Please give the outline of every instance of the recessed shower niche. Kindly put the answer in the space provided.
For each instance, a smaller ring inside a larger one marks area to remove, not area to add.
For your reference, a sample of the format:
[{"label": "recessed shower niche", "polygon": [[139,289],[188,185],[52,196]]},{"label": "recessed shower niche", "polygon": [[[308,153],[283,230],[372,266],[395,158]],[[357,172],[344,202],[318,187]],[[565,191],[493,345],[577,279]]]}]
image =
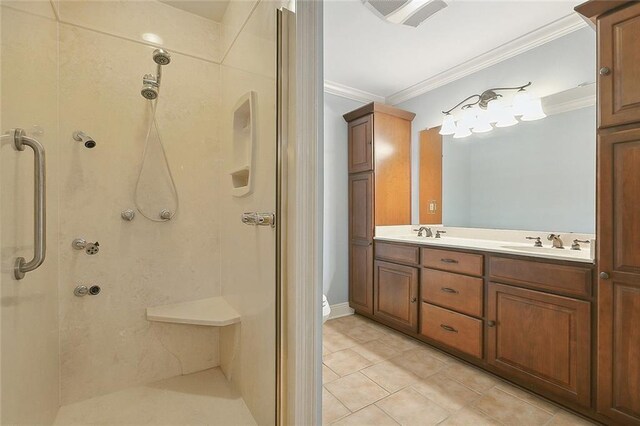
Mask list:
[{"label": "recessed shower niche", "polygon": [[239,197],[245,196],[251,193],[253,188],[253,166],[255,163],[253,156],[256,136],[256,119],[255,112],[256,92],[250,91],[241,97],[234,108],[233,119],[233,137],[232,160],[233,167],[230,172],[232,185],[232,196]]}]

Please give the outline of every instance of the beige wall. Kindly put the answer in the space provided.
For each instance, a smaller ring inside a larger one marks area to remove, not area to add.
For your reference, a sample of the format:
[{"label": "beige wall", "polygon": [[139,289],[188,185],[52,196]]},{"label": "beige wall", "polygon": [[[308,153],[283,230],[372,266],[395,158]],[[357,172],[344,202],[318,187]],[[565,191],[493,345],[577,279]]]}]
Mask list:
[{"label": "beige wall", "polygon": [[[141,2],[89,2],[63,1],[59,3],[60,25],[60,103],[61,199],[60,242],[61,384],[63,404],[143,383],[200,370],[219,365],[218,328],[151,323],[144,316],[147,307],[220,295],[219,204],[219,158],[218,123],[220,103],[219,84],[220,66],[213,61],[217,58],[218,24],[159,3]],[[143,155],[147,128],[150,118],[148,102],[139,95],[142,75],[155,72],[151,46],[139,42],[142,33],[152,33],[162,38],[172,55],[172,62],[164,68],[157,117],[160,134],[179,194],[180,206],[176,216],[169,222],[153,222],[138,214],[132,222],[122,221],[120,211],[129,208],[135,209],[134,193]],[[100,252],[93,257],[72,249],[71,241],[78,237],[100,242]],[[76,298],[72,289],[79,283],[101,285],[102,293],[96,297]],[[74,130],[83,130],[96,140],[98,146],[90,151],[70,138]]]},{"label": "beige wall", "polygon": [[[33,253],[33,152],[28,148],[21,152],[16,151],[8,138],[0,139],[0,243],[1,265],[0,283],[1,363],[1,424],[50,424],[56,415],[59,399],[58,313],[58,254],[57,250],[58,190],[57,100],[57,26],[50,4],[46,2],[2,2],[1,41],[1,101],[2,133],[14,127],[24,128],[30,136],[35,137],[45,146],[49,181],[47,199],[48,250],[45,263],[20,281],[14,280],[13,267],[17,255],[31,260]],[[40,126],[40,134],[34,126]]]},{"label": "beige wall", "polygon": [[240,352],[231,368],[231,379],[239,388],[247,405],[259,424],[273,424],[275,416],[275,231],[268,227],[248,227],[238,220],[243,211],[275,212],[276,144],[275,136],[276,110],[276,80],[275,69],[276,47],[276,11],[284,2],[267,1],[263,0],[255,8],[222,62],[222,113],[225,118],[221,127],[221,147],[224,161],[223,171],[231,168],[231,124],[232,110],[238,99],[249,91],[256,91],[258,136],[255,151],[255,188],[253,193],[243,198],[231,197],[230,175],[223,173],[221,177],[222,189],[221,215],[225,226],[221,228],[222,264],[222,293],[242,315],[240,331]]}]

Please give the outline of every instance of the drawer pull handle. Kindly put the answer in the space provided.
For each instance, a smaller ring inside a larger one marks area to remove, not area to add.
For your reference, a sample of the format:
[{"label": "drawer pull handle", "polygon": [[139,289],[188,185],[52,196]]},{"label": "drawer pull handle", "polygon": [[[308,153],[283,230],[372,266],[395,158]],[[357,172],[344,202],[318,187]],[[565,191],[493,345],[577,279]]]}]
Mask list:
[{"label": "drawer pull handle", "polygon": [[440,327],[449,332],[458,333],[458,332],[459,331],[452,327],[447,325],[441,324]]},{"label": "drawer pull handle", "polygon": [[456,290],[451,288],[445,287],[444,287],[440,290],[446,293],[454,294],[458,294],[459,292]]},{"label": "drawer pull handle", "polygon": [[442,258],[441,261],[442,262],[444,263],[455,264],[459,263],[458,260],[447,258]]}]

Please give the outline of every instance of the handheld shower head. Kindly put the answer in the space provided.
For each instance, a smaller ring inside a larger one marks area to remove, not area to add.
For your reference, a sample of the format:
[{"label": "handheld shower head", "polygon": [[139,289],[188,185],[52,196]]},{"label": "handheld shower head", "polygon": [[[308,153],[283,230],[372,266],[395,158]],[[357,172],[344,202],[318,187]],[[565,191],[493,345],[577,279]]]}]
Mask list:
[{"label": "handheld shower head", "polygon": [[148,100],[154,100],[158,98],[159,94],[159,89],[161,81],[162,71],[162,66],[169,64],[171,61],[171,57],[169,53],[162,49],[156,49],[153,53],[153,59],[157,66],[156,75],[146,74],[143,78],[143,86],[141,90],[141,95]]},{"label": "handheld shower head", "polygon": [[171,58],[170,54],[166,51],[162,49],[156,49],[153,53],[153,59],[157,64],[162,66],[167,65],[171,62]]},{"label": "handheld shower head", "polygon": [[158,88],[151,84],[144,84],[142,90],[141,88],[141,93],[143,97],[149,100],[155,100],[158,96]]}]

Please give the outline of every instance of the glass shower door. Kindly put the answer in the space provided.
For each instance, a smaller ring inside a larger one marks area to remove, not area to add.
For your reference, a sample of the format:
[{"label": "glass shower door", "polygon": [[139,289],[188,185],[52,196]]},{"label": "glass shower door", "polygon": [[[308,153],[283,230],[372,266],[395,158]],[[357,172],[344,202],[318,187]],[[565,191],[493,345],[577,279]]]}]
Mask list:
[{"label": "glass shower door", "polygon": [[[224,22],[212,22],[161,2],[148,2],[0,0],[0,134],[19,127],[43,145],[46,159],[46,259],[42,265],[18,281],[13,272],[17,257],[34,257],[34,159],[32,150],[18,151],[7,135],[0,142],[0,424],[51,424],[57,419],[80,418],[85,422],[135,423],[147,416],[170,411],[168,394],[201,422],[235,424],[202,400],[211,397],[213,404],[244,405],[258,425],[276,423],[277,397],[278,290],[277,273],[278,228],[272,226],[277,208],[278,147],[276,133],[278,96],[276,10],[289,2],[269,0],[229,2]],[[180,198],[180,212],[163,221],[149,220],[135,208],[135,191],[149,115],[140,93],[141,76],[150,71],[153,43],[144,38],[151,34],[164,41],[173,58],[163,77],[158,127]],[[240,315],[241,323],[222,327],[152,322],[147,318],[147,308],[195,301],[222,296]],[[224,379],[225,393],[208,392],[212,386],[207,380],[165,392],[159,383],[201,374]],[[95,284],[103,289],[99,295],[78,298],[73,291],[78,284]],[[243,99],[249,99],[249,119],[234,129],[234,116]],[[75,238],[101,242],[94,254],[71,247]],[[84,131],[96,141],[92,148],[73,139],[75,131]],[[251,128],[250,149],[235,150]],[[139,24],[130,19],[141,11],[154,19]],[[123,220],[122,211],[136,212],[134,220]],[[115,400],[129,406],[108,406]],[[239,175],[237,160],[243,158]]]},{"label": "glass shower door", "polygon": [[[0,6],[0,131],[3,135],[0,144],[0,307],[1,341],[0,424],[47,424],[52,423],[58,410],[59,396],[57,241],[55,225],[57,216],[57,194],[55,182],[57,153],[57,24],[50,1],[1,1]],[[37,165],[34,160],[34,151],[29,148],[19,151],[8,131],[17,128],[24,129],[25,136],[39,141],[44,148],[46,164],[47,194],[46,229],[41,230],[47,238],[46,257],[42,265],[18,280],[14,270],[17,257],[24,257],[28,263],[37,253],[44,254],[35,243],[36,228],[34,182]]]}]

